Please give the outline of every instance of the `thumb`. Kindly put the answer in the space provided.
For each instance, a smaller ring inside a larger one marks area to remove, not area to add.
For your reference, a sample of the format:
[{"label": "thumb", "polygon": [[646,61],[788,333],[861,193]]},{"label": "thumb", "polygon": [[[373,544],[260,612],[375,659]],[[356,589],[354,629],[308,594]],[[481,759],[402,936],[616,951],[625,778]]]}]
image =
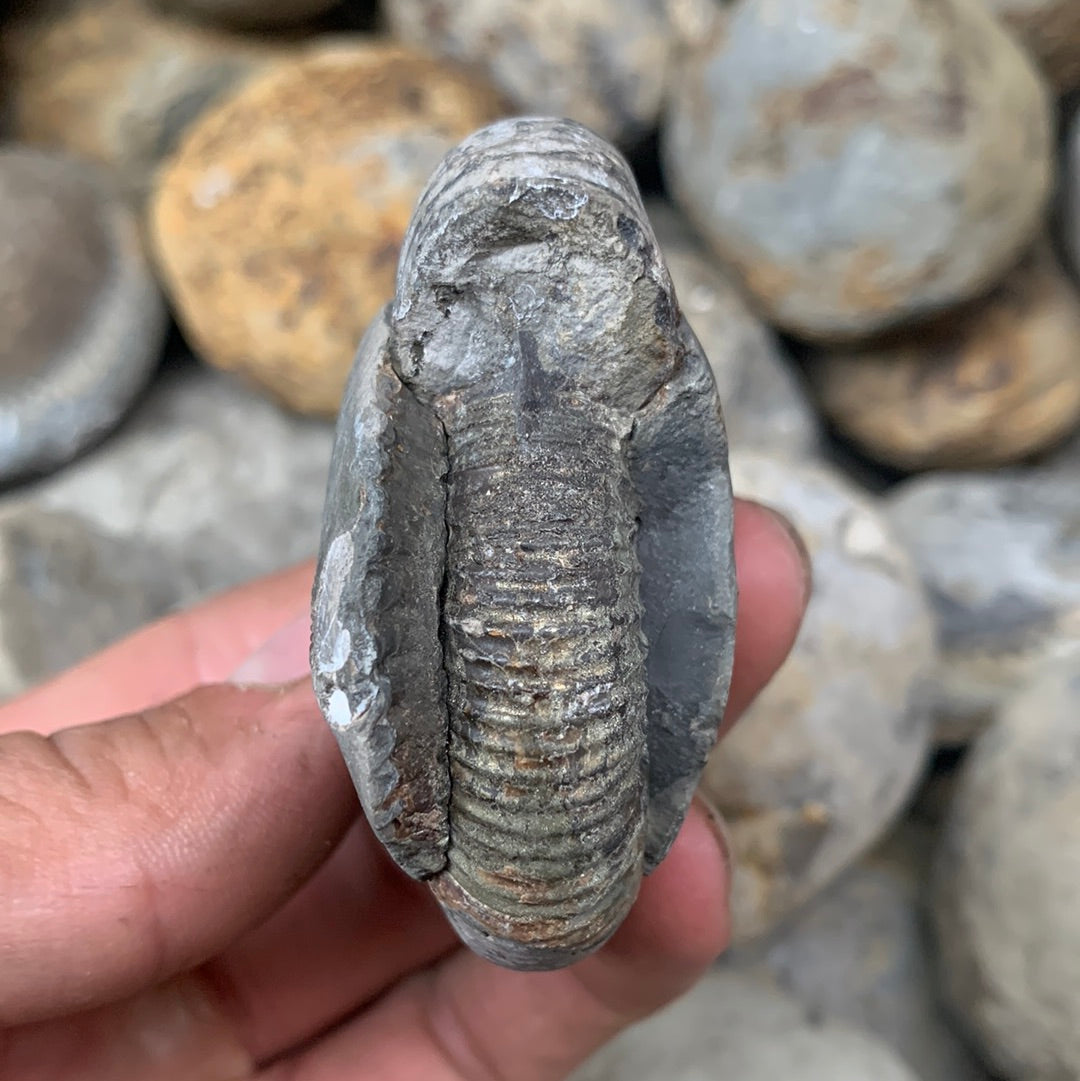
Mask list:
[{"label": "thumb", "polygon": [[120,998],[205,960],[244,930],[261,921],[303,882],[329,853],[356,813],[356,799],[333,738],[321,717],[306,679],[283,687],[209,686],[142,713],[57,732],[49,738],[23,731],[0,737],[0,1000],[0,1026],[30,1021]]}]

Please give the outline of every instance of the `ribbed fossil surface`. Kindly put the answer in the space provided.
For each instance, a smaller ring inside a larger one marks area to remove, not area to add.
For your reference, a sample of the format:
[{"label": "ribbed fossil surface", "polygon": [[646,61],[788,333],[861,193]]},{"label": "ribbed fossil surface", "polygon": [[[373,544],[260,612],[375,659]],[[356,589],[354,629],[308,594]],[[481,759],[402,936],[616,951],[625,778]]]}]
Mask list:
[{"label": "ribbed fossil surface", "polygon": [[643,854],[646,690],[633,510],[635,503],[620,434],[589,412],[548,407],[527,417],[536,427],[523,440],[518,402],[500,393],[454,411],[448,428],[451,465],[448,495],[447,585],[443,610],[450,732],[451,826],[447,872],[436,893],[449,902],[470,898],[465,914],[482,905],[483,923],[571,947],[617,926],[633,896]]},{"label": "ribbed fossil surface", "polygon": [[483,956],[515,968],[550,968],[570,963],[607,941],[634,902],[642,875],[662,859],[686,810],[727,694],[735,598],[730,551],[730,498],[723,427],[706,361],[682,319],[629,170],[615,150],[568,121],[520,120],[492,124],[447,156],[419,203],[402,255],[396,301],[362,344],[340,418],[314,603],[313,668],[318,696],[342,747],[375,832],[409,874],[426,878],[462,939]]}]

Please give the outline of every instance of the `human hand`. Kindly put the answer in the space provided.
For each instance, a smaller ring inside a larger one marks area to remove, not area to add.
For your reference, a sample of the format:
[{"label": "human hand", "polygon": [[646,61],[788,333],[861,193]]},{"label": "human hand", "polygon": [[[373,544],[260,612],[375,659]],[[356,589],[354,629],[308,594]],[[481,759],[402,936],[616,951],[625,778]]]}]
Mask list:
[{"label": "human hand", "polygon": [[[426,888],[403,875],[388,859],[367,828],[333,737],[315,705],[306,670],[311,564],[241,589],[148,628],[0,710],[0,1077],[7,1081],[229,1081],[251,1077],[266,1081],[557,1081],[623,1027],[686,991],[726,945],[728,869],[720,837],[702,804],[693,806],[669,857],[646,881],[628,919],[604,949],[570,968],[544,974],[499,969],[461,949]],[[800,621],[809,587],[801,550],[775,516],[755,504],[737,506],[735,538],[740,598],[735,669],[725,727],[746,707],[787,655]]]}]

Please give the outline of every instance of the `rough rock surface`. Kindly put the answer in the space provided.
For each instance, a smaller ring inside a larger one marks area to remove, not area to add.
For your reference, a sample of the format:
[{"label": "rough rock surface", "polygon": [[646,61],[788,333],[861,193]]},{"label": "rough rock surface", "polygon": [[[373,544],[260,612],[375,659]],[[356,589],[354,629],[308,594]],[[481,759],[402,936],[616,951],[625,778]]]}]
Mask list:
[{"label": "rough rock surface", "polygon": [[952,1005],[982,1047],[989,1065],[1005,1077],[1047,1081],[1063,1081],[1080,1076],[1080,919],[1076,902],[1080,868],[1080,742],[1076,720],[1080,713],[1080,652],[1043,667],[1001,710],[993,725],[979,738],[966,761],[937,859],[935,910],[943,977]]},{"label": "rough rock surface", "polygon": [[655,200],[647,202],[648,213],[662,248],[683,313],[704,349],[716,380],[730,443],[737,449],[749,447],[801,455],[818,451],[822,432],[807,393],[776,336],[753,311],[730,276],[701,248],[686,222],[668,204]]},{"label": "rough rock surface", "polygon": [[163,348],[167,315],[160,293],[141,251],[135,219],[113,188],[110,179],[93,166],[61,154],[10,145],[0,149],[0,483],[57,467],[99,439],[118,422],[151,376]]},{"label": "rough rock surface", "polygon": [[809,381],[826,416],[867,455],[900,469],[983,468],[1020,461],[1058,442],[1080,422],[1080,298],[1047,246],[1040,245],[986,297],[927,325],[896,334],[855,351],[836,351],[815,357],[807,366]]},{"label": "rough rock surface", "polygon": [[924,1081],[988,1081],[988,1074],[950,1025],[940,998],[935,948],[929,930],[924,885],[934,836],[931,830],[906,820],[879,846],[861,860],[763,944],[727,954],[722,965],[769,975],[817,1016],[846,1021],[878,1036],[898,1053]]},{"label": "rough rock surface", "polygon": [[1041,66],[1052,86],[1060,93],[1080,85],[1080,6],[1073,0],[983,0],[1016,36]]},{"label": "rough rock surface", "polygon": [[112,168],[125,194],[140,203],[149,191],[157,166],[173,149],[184,130],[212,102],[229,92],[272,58],[284,54],[286,46],[232,35],[178,21],[153,10],[146,0],[59,0],[24,6],[26,13],[5,27],[0,39],[0,53],[10,85],[13,135],[27,142],[64,148]]},{"label": "rough rock surface", "polygon": [[245,387],[188,359],[174,359],[121,430],[63,471],[16,492],[7,501],[33,500],[40,508],[78,514],[100,532],[145,544],[161,559],[162,571],[185,583],[177,601],[183,604],[315,555],[332,441],[330,425],[292,416]]},{"label": "rough rock surface", "polygon": [[668,77],[674,37],[662,0],[502,0],[386,0],[385,9],[391,29],[401,39],[439,55],[480,67],[523,113],[574,118],[606,138],[625,144],[636,141],[655,127]]},{"label": "rough rock surface", "polygon": [[979,0],[883,0],[862,4],[821,0],[736,0],[713,36],[682,68],[664,130],[664,167],[674,195],[718,253],[737,270],[747,288],[774,322],[794,333],[821,340],[850,340],[927,315],[984,291],[1012,264],[1037,231],[1052,179],[1052,123],[1049,97],[1030,61]]},{"label": "rough rock surface", "polygon": [[729,822],[735,858],[732,898],[734,941],[744,942],[766,932],[827,885],[884,833],[912,788],[925,756],[930,730],[925,682],[934,657],[932,620],[915,568],[878,509],[832,470],[738,451],[731,456],[734,492],[774,506],[791,519],[806,542],[813,564],[814,588],[804,622],[790,657],[732,732],[715,748],[701,785]]},{"label": "rough rock surface", "polygon": [[1018,471],[993,474],[936,474],[908,481],[891,492],[885,505],[894,531],[911,553],[935,610],[941,654],[935,681],[939,742],[963,742],[984,726],[1001,699],[1026,681],[1043,660],[1080,639],[1080,487],[1075,478]]},{"label": "rough rock surface", "polygon": [[791,996],[749,975],[721,971],[708,974],[695,988],[668,1008],[621,1034],[573,1075],[572,1081],[735,1081],[780,1081],[787,1078],[814,1081],[915,1081],[917,1077],[892,1051],[871,1036],[840,1022],[823,1020]]},{"label": "rough rock surface", "polygon": [[151,548],[133,537],[121,539],[101,533],[76,515],[40,509],[32,500],[9,502],[0,509],[0,701],[62,670],[162,614],[182,597],[187,584],[176,565],[165,565]]},{"label": "rough rock surface", "polygon": [[198,120],[163,173],[151,207],[151,230],[158,259],[183,328],[201,357],[214,365],[244,374],[299,412],[331,415],[336,412],[356,347],[368,324],[393,293],[399,249],[413,205],[432,169],[452,145],[498,113],[498,102],[485,85],[424,55],[382,42],[330,46],[270,69]]}]

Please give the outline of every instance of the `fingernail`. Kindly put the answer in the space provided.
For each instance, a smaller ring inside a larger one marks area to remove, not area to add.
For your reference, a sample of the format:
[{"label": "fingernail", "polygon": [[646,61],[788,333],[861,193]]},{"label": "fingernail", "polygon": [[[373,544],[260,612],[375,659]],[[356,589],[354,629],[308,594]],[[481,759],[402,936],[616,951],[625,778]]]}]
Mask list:
[{"label": "fingernail", "polygon": [[122,1049],[124,1069],[120,1073],[90,1070],[86,1076],[109,1077],[199,1078],[214,1081],[252,1077],[254,1063],[222,1010],[196,977],[186,974],[113,1007],[107,1015],[110,1019],[107,1036],[96,1043]]},{"label": "fingernail", "polygon": [[802,578],[804,584],[803,603],[805,604],[812,592],[813,584],[813,568],[812,559],[803,537],[793,523],[775,507],[749,499],[772,519],[786,536],[802,568],[803,573]]},{"label": "fingernail", "polygon": [[732,846],[729,828],[721,813],[699,789],[695,794],[694,800],[702,809],[722,852],[725,865],[730,869],[732,862]]},{"label": "fingernail", "polygon": [[229,678],[230,683],[245,685],[274,685],[293,681],[309,674],[310,626],[310,613],[304,613],[282,627],[240,665]]}]

